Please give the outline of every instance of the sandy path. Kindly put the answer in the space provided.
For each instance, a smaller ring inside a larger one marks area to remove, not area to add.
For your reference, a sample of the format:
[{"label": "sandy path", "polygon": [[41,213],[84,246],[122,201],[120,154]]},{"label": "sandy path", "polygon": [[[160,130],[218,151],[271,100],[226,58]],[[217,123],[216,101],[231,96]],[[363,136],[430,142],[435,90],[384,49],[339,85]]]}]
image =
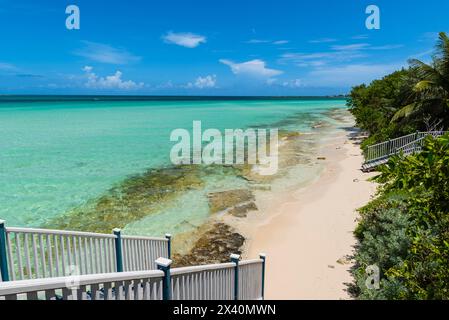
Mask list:
[{"label": "sandy path", "polygon": [[352,253],[355,242],[353,231],[356,225],[357,209],[367,203],[375,192],[376,187],[374,183],[366,181],[373,174],[363,174],[360,169],[363,158],[359,146],[345,134],[334,140],[323,156],[326,156],[327,167],[318,180],[309,186],[292,194],[286,196],[277,203],[258,221],[252,221],[252,229],[246,231],[249,244],[245,254],[249,257],[257,257],[260,252],[267,253],[267,264],[266,299],[348,299],[345,283],[353,281],[349,272],[350,263],[341,264],[336,261]]}]

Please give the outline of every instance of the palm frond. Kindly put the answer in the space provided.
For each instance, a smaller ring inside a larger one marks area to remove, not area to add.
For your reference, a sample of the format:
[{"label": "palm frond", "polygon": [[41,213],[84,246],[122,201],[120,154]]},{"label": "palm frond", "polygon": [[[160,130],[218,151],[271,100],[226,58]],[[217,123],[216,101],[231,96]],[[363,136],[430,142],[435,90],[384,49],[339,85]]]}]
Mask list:
[{"label": "palm frond", "polygon": [[391,121],[391,122],[395,122],[403,118],[408,118],[419,110],[419,108],[418,104],[414,103],[412,103],[402,108],[398,111],[396,112]]},{"label": "palm frond", "polygon": [[438,54],[438,66],[440,70],[440,74],[441,73],[445,79],[445,80],[449,82],[449,38],[446,33],[442,32],[439,35],[439,39],[437,44],[436,46]]}]

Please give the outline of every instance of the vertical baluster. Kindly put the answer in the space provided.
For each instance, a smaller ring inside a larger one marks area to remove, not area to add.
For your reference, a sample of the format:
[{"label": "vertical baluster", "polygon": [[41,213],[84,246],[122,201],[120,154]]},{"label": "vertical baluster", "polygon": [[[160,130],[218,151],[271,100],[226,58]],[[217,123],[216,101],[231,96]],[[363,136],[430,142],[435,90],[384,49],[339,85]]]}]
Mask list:
[{"label": "vertical baluster", "polygon": [[99,264],[101,272],[102,273],[104,273],[105,272],[104,267],[104,262],[103,245],[103,240],[102,238],[98,238],[98,248]]},{"label": "vertical baluster", "polygon": [[126,280],[125,283],[125,300],[132,300],[133,296],[132,287],[132,282],[128,280]]},{"label": "vertical baluster", "polygon": [[45,290],[45,299],[47,300],[51,300],[55,298],[56,294],[54,289],[49,289],[51,290]]},{"label": "vertical baluster", "polygon": [[42,270],[43,276],[45,279],[47,271],[46,269],[45,250],[43,240],[43,235],[41,234],[38,235],[39,240],[39,244],[40,250],[39,249],[42,266]]},{"label": "vertical baluster", "polygon": [[16,243],[16,251],[19,271],[18,274],[20,278],[19,278],[20,280],[24,279],[23,267],[22,262],[22,256],[20,238],[19,233],[16,233],[15,241]]},{"label": "vertical baluster", "polygon": [[139,266],[138,270],[140,271],[145,270],[144,263],[144,254],[143,250],[144,246],[144,242],[145,241],[141,240],[139,242],[138,253],[139,251]]},{"label": "vertical baluster", "polygon": [[110,239],[110,247],[111,265],[111,272],[115,272],[114,271],[116,267],[117,262],[116,261],[115,243],[115,239]]},{"label": "vertical baluster", "polygon": [[79,270],[80,274],[87,274],[86,267],[86,261],[84,260],[83,249],[82,241],[82,237],[79,236],[76,238],[78,247],[79,265]]},{"label": "vertical baluster", "polygon": [[132,267],[132,271],[136,271],[137,269],[137,240],[133,240],[135,239],[131,240],[130,239],[131,247],[131,255]]},{"label": "vertical baluster", "polygon": [[83,238],[84,250],[83,250],[84,255],[85,273],[85,274],[89,274],[93,273],[91,268],[89,268],[88,250],[88,238],[86,237]]},{"label": "vertical baluster", "polygon": [[91,287],[91,299],[94,300],[98,300],[99,298],[99,285],[97,284],[92,284]]},{"label": "vertical baluster", "polygon": [[[68,265],[70,269],[72,265],[72,250],[70,241],[70,237],[68,236],[66,237],[67,247],[67,251]],[[70,271],[71,273],[71,268]]]},{"label": "vertical baluster", "polygon": [[135,271],[135,260],[134,243],[135,245],[134,241],[130,239],[129,242],[130,249],[129,253],[131,265],[130,264],[130,269],[131,271]]},{"label": "vertical baluster", "polygon": [[[78,254],[76,237],[74,236],[71,237],[73,249],[73,258],[74,270],[79,270],[80,267]],[[81,272],[80,270],[79,272]]]},{"label": "vertical baluster", "polygon": [[116,281],[115,284],[115,299],[118,300],[122,300],[123,283],[123,281]]},{"label": "vertical baluster", "polygon": [[149,279],[143,279],[142,282],[142,300],[150,300],[149,293],[149,288],[148,290],[149,284]]},{"label": "vertical baluster", "polygon": [[14,260],[12,252],[12,246],[11,237],[11,233],[7,232],[6,233],[6,237],[8,261],[9,267],[9,272],[8,272],[10,277],[13,281],[16,280],[16,276]]},{"label": "vertical baluster", "polygon": [[95,250],[94,258],[96,267],[96,271],[97,273],[101,273],[102,272],[100,263],[99,262],[99,258],[100,252],[99,254],[98,238],[94,238],[94,252]]},{"label": "vertical baluster", "polygon": [[50,237],[47,233],[46,238],[47,252],[48,256],[49,266],[49,273],[50,277],[52,277],[54,276],[53,267],[53,262],[52,249],[50,241]]},{"label": "vertical baluster", "polygon": [[103,252],[104,262],[105,272],[108,273],[109,271],[109,262],[108,245],[108,240],[107,238],[103,238]]},{"label": "vertical baluster", "polygon": [[97,273],[97,270],[95,269],[94,260],[94,255],[93,240],[91,236],[89,239],[89,249],[90,259],[91,273]]},{"label": "vertical baluster", "polygon": [[62,270],[64,277],[66,274],[66,262],[65,245],[64,236],[61,235],[59,238],[59,240],[61,247],[61,256]]},{"label": "vertical baluster", "polygon": [[38,253],[37,246],[36,235],[35,234],[31,234],[32,240],[33,252],[33,256],[35,272],[36,277],[39,278],[40,276],[40,270],[38,260]]},{"label": "vertical baluster", "polygon": [[122,248],[123,248],[124,261],[126,266],[124,266],[124,271],[131,271],[130,251],[130,248],[129,239],[124,239],[122,240],[124,245]]},{"label": "vertical baluster", "polygon": [[114,272],[116,267],[116,264],[114,256],[115,256],[114,247],[114,239],[109,239],[109,244],[108,249],[109,247],[110,266],[110,272]]},{"label": "vertical baluster", "polygon": [[81,301],[86,300],[87,300],[87,292],[86,285],[81,285],[78,291],[78,294],[77,299]]},{"label": "vertical baluster", "polygon": [[55,254],[56,274],[57,277],[61,276],[60,269],[60,264],[59,251],[59,247],[60,243],[58,240],[57,234],[53,236],[53,241],[55,250]]},{"label": "vertical baluster", "polygon": [[134,240],[133,238],[132,243],[132,249],[133,271],[137,271],[138,269],[138,240]]},{"label": "vertical baluster", "polygon": [[29,237],[28,233],[25,233],[24,236],[24,250],[26,262],[27,277],[28,279],[32,279],[33,277],[31,266],[30,250],[29,243],[28,239]]},{"label": "vertical baluster", "polygon": [[103,241],[103,252],[105,264],[105,272],[108,273],[110,272],[109,265],[109,258],[108,241],[109,240],[108,238],[104,238]]}]

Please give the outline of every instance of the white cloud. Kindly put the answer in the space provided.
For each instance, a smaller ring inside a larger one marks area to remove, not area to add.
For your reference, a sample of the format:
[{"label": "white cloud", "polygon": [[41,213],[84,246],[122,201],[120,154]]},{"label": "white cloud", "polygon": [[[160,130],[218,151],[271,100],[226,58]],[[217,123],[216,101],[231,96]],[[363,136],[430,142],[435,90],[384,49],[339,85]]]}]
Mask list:
[{"label": "white cloud", "polygon": [[97,62],[111,64],[126,64],[140,61],[141,57],[136,56],[130,53],[122,48],[115,48],[109,45],[87,41],[83,41],[85,47],[73,53],[77,55],[88,59]]},{"label": "white cloud", "polygon": [[341,45],[335,45],[331,47],[332,50],[339,51],[356,51],[361,50],[370,46],[370,44],[365,43],[361,43],[359,44]]},{"label": "white cloud", "polygon": [[190,88],[196,88],[200,89],[209,88],[215,88],[216,86],[217,78],[216,80],[216,75],[207,75],[209,76],[201,77],[201,76],[196,79],[194,83],[188,83],[187,87]]},{"label": "white cloud", "polygon": [[256,39],[252,39],[245,42],[249,44],[254,44],[269,43],[272,41],[268,40],[264,40]]},{"label": "white cloud", "polygon": [[389,50],[398,49],[404,47],[404,45],[398,44],[396,45],[387,45],[377,46],[373,46],[368,49],[372,50]]},{"label": "white cloud", "polygon": [[122,72],[117,70],[115,74],[104,77],[100,77],[93,73],[93,68],[90,66],[85,66],[82,70],[86,73],[87,77],[87,81],[85,84],[86,87],[94,89],[109,89],[132,90],[139,89],[144,86],[144,82],[137,83],[133,81],[129,80],[122,80]]},{"label": "white cloud", "polygon": [[266,84],[270,86],[278,86],[288,88],[300,88],[305,86],[302,80],[300,79],[284,80],[282,81],[278,79],[274,78],[269,78],[271,79],[267,79]]},{"label": "white cloud", "polygon": [[368,83],[376,79],[380,78],[405,66],[405,65],[399,63],[397,64],[352,64],[335,67],[322,68],[318,68],[310,72],[307,77],[309,86],[309,84],[316,86],[337,86],[341,87],[357,85],[363,83]]},{"label": "white cloud", "polygon": [[12,64],[3,62],[0,62],[0,71],[17,71],[17,67]]},{"label": "white cloud", "polygon": [[274,41],[273,44],[278,45],[288,44],[290,42],[287,40],[277,40],[279,41]]},{"label": "white cloud", "polygon": [[364,58],[368,56],[368,52],[371,51],[391,50],[403,47],[403,45],[391,45],[373,46],[367,43],[355,43],[357,44],[341,45],[332,45],[329,51],[324,52],[304,53],[293,53],[291,52],[280,55],[279,63],[293,63],[300,67],[321,67],[325,65],[334,65],[337,63],[347,63],[360,58]]},{"label": "white cloud", "polygon": [[327,43],[336,42],[337,40],[338,39],[330,38],[320,38],[322,39],[318,39],[309,41],[309,43]]},{"label": "white cloud", "polygon": [[206,43],[207,38],[204,36],[191,33],[175,33],[170,31],[162,37],[165,42],[170,44],[174,44],[185,47],[190,48],[194,48],[198,46],[202,43]]},{"label": "white cloud", "polygon": [[272,69],[267,68],[265,61],[258,59],[253,60],[241,63],[236,63],[232,61],[224,59],[220,59],[219,61],[224,64],[229,66],[234,74],[239,75],[239,74],[252,76],[259,77],[267,77],[267,78],[282,74],[283,71]]},{"label": "white cloud", "polygon": [[244,43],[251,44],[260,44],[267,43],[277,45],[281,45],[289,43],[289,41],[287,40],[281,40],[273,41],[269,40],[255,39],[251,39],[247,41]]},{"label": "white cloud", "polygon": [[294,79],[292,80],[284,81],[282,84],[282,86],[290,88],[299,88],[304,86],[304,85],[301,79]]},{"label": "white cloud", "polygon": [[404,45],[400,44],[387,45],[373,46],[371,44],[365,43],[357,43],[359,44],[341,45],[335,45],[331,47],[332,50],[339,51],[351,51],[372,50],[389,50],[398,49],[404,47]]},{"label": "white cloud", "polygon": [[351,39],[356,40],[361,40],[368,39],[369,37],[369,36],[365,34],[360,34],[362,35],[358,35],[351,37]]}]

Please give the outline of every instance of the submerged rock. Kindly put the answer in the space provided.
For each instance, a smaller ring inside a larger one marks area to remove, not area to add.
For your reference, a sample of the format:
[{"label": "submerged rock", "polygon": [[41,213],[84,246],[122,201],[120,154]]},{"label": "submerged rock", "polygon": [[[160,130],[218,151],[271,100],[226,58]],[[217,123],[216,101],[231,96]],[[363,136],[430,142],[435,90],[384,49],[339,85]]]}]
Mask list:
[{"label": "submerged rock", "polygon": [[238,189],[234,190],[210,193],[208,195],[209,205],[211,213],[215,213],[220,212],[251,201],[255,201],[255,198],[251,191],[246,189]]},{"label": "submerged rock", "polygon": [[229,256],[234,253],[239,254],[243,253],[241,249],[244,243],[245,239],[243,236],[233,230],[229,225],[222,223],[216,223],[199,238],[189,253],[183,255],[179,254],[173,254],[173,267],[179,267],[209,264],[230,262]]},{"label": "submerged rock", "polygon": [[248,203],[247,203],[235,206],[235,207],[228,210],[228,213],[236,217],[238,217],[242,218],[247,217],[247,213],[250,211],[252,211],[259,210],[254,202],[250,202]]},{"label": "submerged rock", "polygon": [[47,222],[43,227],[46,228],[95,232],[110,233],[113,228],[123,228],[129,223],[141,219],[150,214],[155,210],[165,201],[170,201],[180,193],[188,190],[201,188],[204,184],[201,178],[202,173],[199,167],[195,166],[177,166],[168,168],[154,169],[150,170],[140,175],[131,176],[112,188],[104,195],[98,198],[92,199],[85,204]]}]

